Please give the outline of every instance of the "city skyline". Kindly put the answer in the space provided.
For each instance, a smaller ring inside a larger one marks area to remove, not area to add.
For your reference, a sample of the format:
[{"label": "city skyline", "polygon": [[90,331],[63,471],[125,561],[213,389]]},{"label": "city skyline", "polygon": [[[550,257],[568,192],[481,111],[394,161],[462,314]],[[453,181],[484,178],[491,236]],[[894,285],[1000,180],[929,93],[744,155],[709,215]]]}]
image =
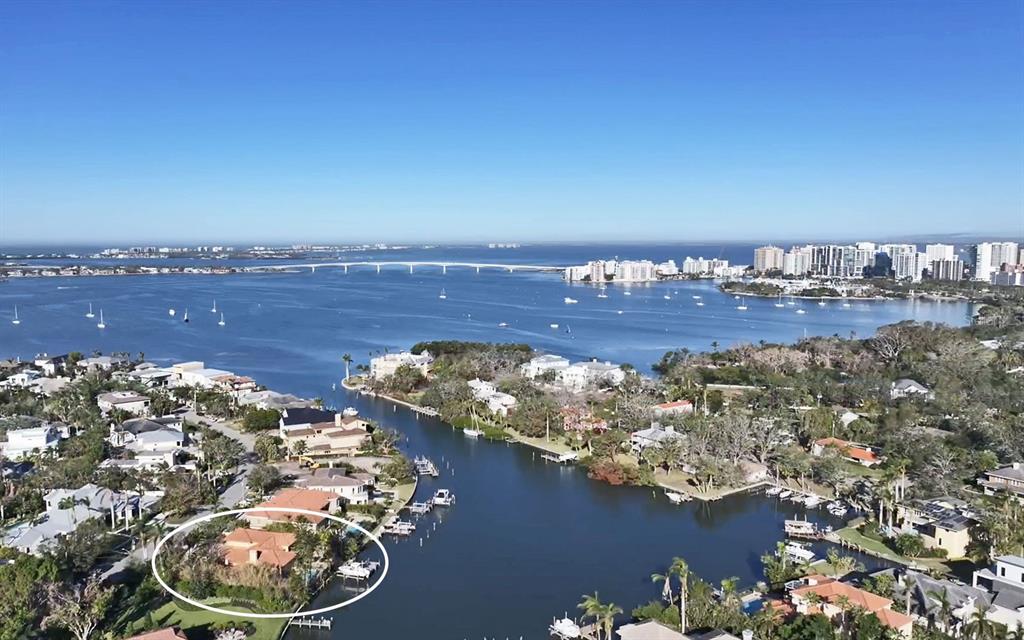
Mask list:
[{"label": "city skyline", "polygon": [[667,237],[684,241],[755,242],[962,233],[1017,238],[1024,234],[1020,103],[1024,94],[1018,75],[1021,6],[1013,2],[901,4],[742,3],[742,13],[717,3],[648,4],[643,12],[617,3],[576,4],[255,5],[243,14],[224,4],[4,4],[1,77],[4,152],[0,157],[0,240],[5,244],[76,244],[226,240],[237,242],[318,242],[639,241]]}]

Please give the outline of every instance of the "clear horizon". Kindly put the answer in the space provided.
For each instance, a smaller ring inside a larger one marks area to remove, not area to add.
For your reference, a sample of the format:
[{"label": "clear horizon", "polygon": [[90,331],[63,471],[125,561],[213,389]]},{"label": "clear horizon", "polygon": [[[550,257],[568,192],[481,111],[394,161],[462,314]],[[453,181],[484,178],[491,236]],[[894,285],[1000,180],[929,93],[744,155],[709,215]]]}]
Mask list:
[{"label": "clear horizon", "polygon": [[0,246],[194,244],[232,237],[234,243],[407,243],[546,242],[633,243],[668,237],[680,242],[789,243],[810,238],[843,240],[960,234],[995,238],[1024,238],[1024,124],[1021,70],[1024,4],[999,0],[984,4],[950,1],[901,3],[720,2],[450,3],[443,2],[254,4],[239,12],[233,3],[4,3],[0,8],[0,132]]}]

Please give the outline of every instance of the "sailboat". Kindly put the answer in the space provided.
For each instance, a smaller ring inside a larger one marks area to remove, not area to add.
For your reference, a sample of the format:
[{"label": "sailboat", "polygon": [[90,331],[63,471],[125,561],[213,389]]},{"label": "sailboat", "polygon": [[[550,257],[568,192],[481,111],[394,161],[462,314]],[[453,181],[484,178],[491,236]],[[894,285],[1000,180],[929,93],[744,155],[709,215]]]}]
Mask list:
[{"label": "sailboat", "polygon": [[443,300],[447,298],[446,290],[443,287],[438,297]]},{"label": "sailboat", "polygon": [[183,322],[185,323],[189,323],[189,321],[188,311],[187,307],[184,313]]},{"label": "sailboat", "polygon": [[103,313],[102,309],[101,308],[100,315],[100,320],[97,324],[97,327],[101,329],[105,329],[106,325],[104,320]]},{"label": "sailboat", "polygon": [[95,315],[93,311],[93,308],[91,303],[89,303],[89,310],[85,316],[86,318],[90,318],[90,319],[95,317]]},{"label": "sailboat", "polygon": [[608,296],[604,287],[602,287],[599,292],[597,296],[599,298],[608,298]]},{"label": "sailboat", "polygon": [[780,294],[777,301],[774,306],[777,308],[784,308],[785,304],[782,302],[782,298],[781,294]]},{"label": "sailboat", "polygon": [[220,315],[220,319],[218,323],[219,326],[225,326],[224,314],[222,312]]},{"label": "sailboat", "polygon": [[216,300],[214,299],[212,308],[210,309],[211,313],[217,313],[217,309]]},{"label": "sailboat", "polygon": [[14,306],[14,316],[12,320],[11,319],[12,324],[17,325],[19,325],[21,322],[18,316],[17,306]]},{"label": "sailboat", "polygon": [[818,305],[823,307],[826,306],[826,301],[825,303],[824,298],[823,298],[819,300]]},{"label": "sailboat", "polygon": [[476,415],[475,410],[472,412],[473,428],[467,428],[463,429],[463,435],[467,437],[473,438],[477,438],[484,434],[482,431],[476,428],[477,426],[477,419]]}]

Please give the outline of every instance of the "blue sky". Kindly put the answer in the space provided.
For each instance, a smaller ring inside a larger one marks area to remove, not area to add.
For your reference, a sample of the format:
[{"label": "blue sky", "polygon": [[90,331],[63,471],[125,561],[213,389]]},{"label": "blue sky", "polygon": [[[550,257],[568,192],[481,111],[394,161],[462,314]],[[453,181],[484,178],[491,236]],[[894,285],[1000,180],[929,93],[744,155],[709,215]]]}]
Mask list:
[{"label": "blue sky", "polygon": [[0,3],[0,242],[269,241],[462,240],[774,240],[959,232],[1024,233],[1024,5],[1017,1],[925,2],[340,2],[8,2]]}]

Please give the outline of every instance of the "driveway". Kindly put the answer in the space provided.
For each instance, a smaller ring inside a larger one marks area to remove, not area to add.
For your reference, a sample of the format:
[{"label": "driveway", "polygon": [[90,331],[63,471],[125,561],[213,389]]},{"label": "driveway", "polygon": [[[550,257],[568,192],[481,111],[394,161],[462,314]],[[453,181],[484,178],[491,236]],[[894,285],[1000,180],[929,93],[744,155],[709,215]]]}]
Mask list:
[{"label": "driveway", "polygon": [[189,411],[184,416],[186,420],[200,424],[242,443],[248,453],[238,470],[231,484],[227,486],[221,494],[217,506],[229,509],[233,508],[245,497],[247,480],[249,474],[254,465],[255,460],[254,447],[256,438],[254,434],[243,432],[224,422],[214,420],[198,414],[193,411]]}]

